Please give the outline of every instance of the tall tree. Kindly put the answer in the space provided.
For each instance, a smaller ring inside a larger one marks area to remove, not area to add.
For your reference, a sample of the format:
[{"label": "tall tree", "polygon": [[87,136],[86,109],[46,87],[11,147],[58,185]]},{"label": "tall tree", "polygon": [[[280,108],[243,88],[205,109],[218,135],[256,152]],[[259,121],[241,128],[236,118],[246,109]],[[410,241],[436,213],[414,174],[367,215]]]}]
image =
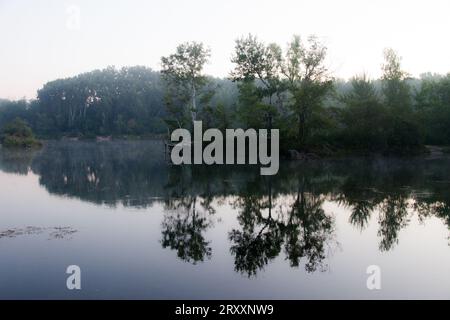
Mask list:
[{"label": "tall tree", "polygon": [[236,40],[235,52],[231,60],[235,65],[234,69],[231,73],[231,79],[234,81],[251,81],[258,80],[262,86],[259,86],[260,96],[268,98],[271,105],[273,96],[281,91],[281,68],[282,52],[280,47],[274,43],[266,45],[258,40],[256,36],[250,35]]},{"label": "tall tree", "polygon": [[239,82],[238,87],[240,92],[238,102],[238,116],[245,126],[254,128],[270,126],[272,118],[276,118],[283,112],[283,93],[285,90],[281,72],[282,50],[278,45],[273,43],[268,45],[258,40],[256,36],[250,35],[236,40],[235,51],[230,61],[236,65],[230,74],[231,81]]},{"label": "tall tree", "polygon": [[403,113],[410,111],[411,105],[411,90],[406,80],[409,74],[401,69],[401,58],[393,49],[389,48],[384,50],[384,63],[382,66],[383,75],[382,76],[382,88],[386,101],[386,105],[394,111],[396,112]]},{"label": "tall tree", "polygon": [[419,116],[420,121],[423,127],[424,127],[426,143],[431,144],[442,144],[446,145],[450,144],[450,73],[445,76],[433,76],[423,77],[421,80],[421,86],[415,97],[415,103]]},{"label": "tall tree", "polygon": [[408,74],[401,69],[401,59],[393,49],[385,49],[384,56],[385,61],[382,67],[383,74],[382,79],[382,91],[389,114],[387,121],[388,132],[387,143],[392,151],[396,152],[413,151],[418,150],[422,142],[422,134],[418,123],[416,119],[416,114],[412,108],[412,98],[410,85],[407,82]]},{"label": "tall tree", "polygon": [[345,143],[353,147],[368,150],[381,149],[385,147],[385,133],[386,112],[372,81],[369,80],[365,74],[358,77],[354,77],[351,82],[353,88],[341,97],[341,100],[345,105],[342,111],[342,119],[345,126],[344,132]]},{"label": "tall tree", "polygon": [[173,113],[178,113],[178,125],[182,127],[183,119],[179,117],[184,113],[180,108],[188,108],[192,122],[196,120],[198,108],[198,101],[201,94],[201,90],[207,83],[207,78],[203,75],[202,71],[210,56],[210,51],[202,43],[188,42],[180,45],[176,48],[176,52],[166,57],[161,57],[162,69],[162,74],[167,84],[168,94],[166,97],[166,103],[169,108],[169,112]]},{"label": "tall tree", "polygon": [[299,148],[303,148],[308,138],[311,128],[310,124],[315,116],[319,115],[323,100],[332,87],[332,79],[325,65],[325,61],[327,48],[314,36],[309,36],[306,46],[301,40],[299,36],[294,36],[288,47],[282,69],[291,97],[289,105],[297,120],[297,139]]},{"label": "tall tree", "polygon": [[[245,93],[252,92],[250,84],[254,84],[260,98],[266,98],[269,105],[275,107],[276,113],[284,118],[280,123],[286,125],[293,117],[298,127],[296,137],[298,147],[302,148],[307,139],[311,125],[314,121],[319,119],[323,99],[332,86],[332,80],[325,65],[326,47],[320,43],[316,37],[312,36],[308,38],[307,45],[303,44],[299,36],[295,36],[284,55],[280,47],[276,44],[266,45],[250,34],[250,36],[236,40],[235,53],[231,61],[236,65],[231,74],[232,81],[241,81],[241,96],[246,97]],[[258,110],[251,108],[251,112],[256,118],[258,113],[275,113],[273,109],[264,108],[264,104],[260,104]],[[288,104],[290,113],[284,109],[284,103],[289,96]]]}]

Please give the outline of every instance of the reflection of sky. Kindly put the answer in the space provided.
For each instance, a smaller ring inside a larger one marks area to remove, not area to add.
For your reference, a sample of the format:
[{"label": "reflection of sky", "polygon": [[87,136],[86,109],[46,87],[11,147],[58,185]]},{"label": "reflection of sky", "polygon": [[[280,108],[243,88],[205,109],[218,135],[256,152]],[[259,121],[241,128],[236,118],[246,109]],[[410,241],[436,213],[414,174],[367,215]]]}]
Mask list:
[{"label": "reflection of sky", "polygon": [[[329,271],[306,274],[302,265],[298,269],[290,267],[282,253],[252,280],[233,271],[233,258],[229,253],[230,242],[227,237],[231,228],[239,228],[236,219],[236,212],[226,199],[223,204],[214,200],[213,205],[217,210],[213,226],[205,232],[205,238],[212,243],[212,259],[194,266],[178,259],[174,251],[161,248],[161,224],[164,212],[160,203],[150,208],[139,210],[118,206],[114,209],[64,197],[51,195],[39,185],[37,175],[22,176],[0,172],[0,230],[30,226],[52,227],[65,225],[78,230],[71,239],[49,240],[45,234],[0,239],[0,298],[139,298],[413,298],[449,298],[450,277],[447,276],[450,265],[450,251],[447,238],[448,230],[439,220],[430,217],[421,225],[413,214],[408,226],[400,231],[398,244],[390,252],[380,253],[378,249],[379,244],[377,214],[372,214],[369,226],[361,232],[349,223],[349,211],[328,200],[323,203],[326,213],[335,217],[336,240],[339,244],[327,260]],[[72,264],[80,265],[82,272],[82,290],[78,292],[65,290],[65,268]],[[366,267],[373,264],[380,265],[382,272],[382,290],[377,292],[366,290]]]},{"label": "reflection of sky", "polygon": [[[251,32],[268,42],[276,42],[283,46],[287,43],[293,34],[307,35],[316,34],[323,39],[329,48],[329,67],[339,77],[350,77],[358,73],[366,72],[373,77],[379,76],[382,59],[382,50],[386,47],[394,47],[404,58],[404,66],[407,71],[416,76],[426,71],[444,73],[450,71],[450,47],[446,41],[450,23],[448,17],[450,3],[446,0],[381,0],[377,1],[347,0],[336,1],[332,0],[235,0],[221,1],[199,0],[153,0],[101,1],[79,0],[66,1],[50,0],[35,1],[29,0],[0,0],[0,36],[2,49],[0,53],[0,97],[9,98],[34,97],[36,91],[47,81],[109,66],[145,65],[159,70],[160,57],[173,51],[177,44],[186,41],[201,41],[210,46],[212,50],[211,62],[206,69],[206,73],[218,76],[227,76],[231,68],[230,58],[236,38]],[[71,30],[66,27],[68,19],[67,8],[74,5],[80,8],[80,30]]]}]

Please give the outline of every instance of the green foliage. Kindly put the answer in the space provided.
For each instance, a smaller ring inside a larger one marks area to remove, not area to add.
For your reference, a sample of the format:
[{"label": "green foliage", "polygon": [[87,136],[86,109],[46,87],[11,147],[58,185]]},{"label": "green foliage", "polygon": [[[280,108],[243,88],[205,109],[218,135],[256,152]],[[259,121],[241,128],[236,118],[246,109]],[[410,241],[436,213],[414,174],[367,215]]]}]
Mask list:
[{"label": "green foliage", "polygon": [[9,123],[3,128],[1,138],[2,145],[5,147],[16,147],[29,148],[39,146],[42,144],[37,140],[35,138],[30,127],[20,118],[16,118],[15,120]]},{"label": "green foliage", "polygon": [[[350,81],[334,80],[326,66],[327,49],[314,35],[304,40],[295,35],[283,51],[278,44],[261,42],[253,35],[237,39],[231,61],[235,64],[229,79],[216,79],[202,74],[210,55],[209,51],[202,43],[190,42],[179,45],[173,54],[161,58],[162,68],[160,73],[140,66],[117,69],[111,67],[49,82],[38,92],[37,99],[32,101],[10,101],[0,99],[0,129],[13,130],[8,125],[18,118],[23,119],[39,137],[55,138],[65,136],[92,138],[99,135],[110,136],[141,136],[164,133],[175,128],[190,128],[194,120],[202,120],[205,128],[276,128],[280,130],[280,150],[285,153],[291,149],[315,152],[321,148],[329,150],[355,150],[359,151],[409,153],[422,149],[422,144],[450,145],[450,74],[446,76],[427,75],[419,79],[411,79],[401,67],[401,58],[391,49],[385,50],[382,79],[371,81],[365,76],[355,78]],[[14,134],[4,133],[3,141],[12,145],[29,145],[32,141],[30,135],[21,133],[18,126]]]},{"label": "green foliage", "polygon": [[[173,103],[174,109],[180,107],[180,111],[185,115],[185,122],[180,124],[181,116],[177,117],[166,102],[171,101],[176,102],[177,96],[167,96],[167,83],[161,79],[161,74],[144,67],[127,67],[119,70],[112,67],[102,70],[97,70],[66,79],[61,79],[49,82],[38,92],[38,99],[30,101],[21,100],[17,101],[2,100],[0,104],[0,128],[18,117],[25,120],[39,137],[54,138],[65,136],[87,138],[94,138],[99,135],[112,136],[141,136],[164,133],[168,127],[171,129],[190,125],[191,119],[188,108],[184,105]],[[221,117],[227,126],[233,120],[234,106],[237,99],[237,89],[235,84],[228,80],[208,78],[205,85],[198,94],[199,119],[207,115],[201,109],[206,106],[212,110],[215,125],[223,128],[224,124],[217,121],[216,116]]]},{"label": "green foliage", "polygon": [[233,81],[242,81],[246,82],[258,80],[260,85],[255,88],[260,92],[258,94],[269,99],[269,104],[272,104],[272,96],[281,90],[282,83],[280,78],[281,72],[281,68],[282,52],[280,47],[276,44],[272,44],[266,45],[258,40],[255,36],[250,34],[246,37],[236,40],[235,52],[231,60],[236,66],[230,75]]},{"label": "green foliage", "polygon": [[133,67],[117,70],[111,66],[104,70],[98,70],[66,79],[49,82],[38,92],[38,104],[35,110],[37,114],[34,123],[38,133],[45,136],[64,135],[82,136],[99,135],[138,135],[161,132],[165,129],[161,120],[164,115],[164,108],[162,102],[162,93],[159,74],[144,67]]},{"label": "green foliage", "polygon": [[383,74],[382,79],[382,88],[386,105],[398,114],[406,114],[411,112],[411,107],[412,99],[410,86],[405,80],[408,75],[405,71],[401,70],[401,58],[391,49],[386,49],[384,53],[385,61],[382,67]]},{"label": "green foliage", "polygon": [[197,120],[197,113],[201,107],[197,104],[207,102],[209,99],[205,98],[205,94],[209,98],[213,95],[207,90],[202,90],[208,85],[207,77],[202,74],[203,68],[207,62],[210,55],[209,50],[205,48],[202,43],[188,42],[178,46],[175,53],[161,58],[162,68],[161,72],[166,85],[165,104],[169,113],[177,122],[179,127],[185,127]]},{"label": "green foliage", "polygon": [[32,132],[30,127],[28,127],[26,123],[21,119],[17,117],[14,121],[6,125],[3,130],[3,134],[8,135],[14,135],[18,137],[30,137],[32,136]]},{"label": "green foliage", "polygon": [[343,135],[343,143],[354,148],[368,150],[377,150],[384,149],[387,143],[386,138],[386,108],[383,106],[372,82],[365,76],[355,78],[351,81],[352,85],[352,90],[348,93],[343,95],[341,98],[346,107],[342,111],[342,122],[344,126]]},{"label": "green foliage", "polygon": [[311,141],[313,132],[317,133],[323,130],[314,130],[320,125],[328,122],[322,111],[322,102],[333,86],[324,63],[326,55],[326,48],[314,37],[308,38],[307,45],[303,44],[299,36],[294,36],[285,53],[281,49],[276,43],[267,45],[258,41],[256,37],[250,36],[236,40],[235,53],[232,59],[235,67],[231,74],[232,80],[240,82],[239,116],[244,124],[259,127],[264,124],[262,120],[267,117],[278,118],[279,121],[275,120],[281,126],[282,138],[295,141],[295,143],[286,143],[303,149]]},{"label": "green foliage", "polygon": [[388,151],[396,153],[414,153],[420,151],[423,139],[422,134],[418,125],[415,121],[405,118],[395,116],[389,120],[390,127],[387,132],[387,144],[389,147]]},{"label": "green foliage", "polygon": [[[351,91],[343,95],[341,99],[345,106],[341,112],[343,127],[340,143],[347,147],[368,151],[396,153],[414,153],[421,150],[422,140],[422,133],[416,119],[416,115],[411,111],[399,110],[396,106],[389,103],[385,96],[384,102],[376,90],[373,82],[364,76],[352,79],[352,87]],[[386,93],[383,89],[381,93]],[[397,99],[395,95],[391,97]]]},{"label": "green foliage", "polygon": [[268,104],[263,103],[261,99],[261,92],[253,81],[246,80],[238,84],[239,91],[237,115],[239,120],[239,126],[246,128],[267,128],[267,114],[273,114],[276,112],[275,108]]},{"label": "green foliage", "polygon": [[339,142],[346,147],[367,151],[393,153],[414,153],[422,151],[423,136],[418,121],[416,112],[412,107],[413,96],[407,78],[407,73],[401,69],[400,59],[391,48],[384,51],[385,62],[382,67],[383,75],[381,80],[380,93],[376,90],[374,82],[368,80],[366,76],[352,79],[352,89],[341,97],[344,107],[341,113],[343,126]]},{"label": "green foliage", "polygon": [[384,53],[385,58],[385,62],[382,68],[383,72],[382,81],[382,92],[385,98],[385,103],[388,113],[388,117],[386,122],[388,126],[386,130],[387,136],[387,144],[390,150],[397,153],[406,152],[414,152],[414,150],[420,149],[423,140],[421,131],[417,121],[417,114],[412,108],[412,95],[409,83],[406,81],[407,73],[401,69],[400,58],[392,49],[386,49]]},{"label": "green foliage", "polygon": [[430,77],[422,79],[422,85],[416,96],[416,106],[419,119],[425,133],[425,141],[427,144],[450,145],[450,74],[444,77]]},{"label": "green foliage", "polygon": [[29,122],[31,115],[29,111],[30,106],[25,100],[13,101],[5,100],[0,101],[0,128],[4,127],[7,124],[13,121],[17,118],[25,119]]}]

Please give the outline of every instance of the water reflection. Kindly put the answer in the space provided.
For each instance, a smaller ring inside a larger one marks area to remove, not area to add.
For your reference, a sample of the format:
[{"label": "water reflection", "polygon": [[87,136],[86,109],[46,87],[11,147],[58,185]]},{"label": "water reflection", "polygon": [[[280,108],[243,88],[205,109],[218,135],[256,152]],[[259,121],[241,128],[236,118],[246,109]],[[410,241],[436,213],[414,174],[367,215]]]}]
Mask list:
[{"label": "water reflection", "polygon": [[25,174],[30,170],[39,176],[39,183],[51,193],[76,198],[101,205],[145,208],[157,203],[163,205],[164,215],[161,226],[161,247],[174,251],[179,259],[194,264],[207,261],[213,253],[211,240],[205,234],[221,221],[216,212],[223,205],[230,205],[237,214],[237,224],[228,231],[229,250],[234,260],[235,271],[252,278],[275,258],[283,254],[291,267],[302,267],[308,272],[328,270],[327,258],[340,246],[336,239],[336,224],[334,214],[325,209],[325,202],[336,203],[350,211],[349,224],[363,232],[367,228],[372,216],[376,215],[378,224],[379,250],[385,251],[393,250],[398,242],[400,230],[407,227],[413,214],[423,221],[434,216],[450,227],[450,196],[449,185],[450,159],[349,159],[318,161],[303,163],[282,163],[278,176],[270,177],[259,176],[259,168],[242,166],[213,167],[193,166],[178,167],[169,165],[164,161],[163,147],[160,142],[137,141],[133,142],[49,142],[43,150],[36,152],[0,151],[0,169],[8,173]]},{"label": "water reflection", "polygon": [[32,161],[35,157],[38,151],[33,149],[24,151],[24,150],[5,149],[1,149],[0,145],[0,169],[4,172],[8,173],[12,173],[20,175],[25,175],[29,172],[31,165]]},{"label": "water reflection", "polygon": [[[323,271],[326,267],[323,262],[326,257],[326,247],[331,246],[334,233],[334,218],[321,209],[325,196],[311,192],[310,186],[305,178],[298,181],[296,191],[286,194],[282,193],[272,196],[272,177],[268,182],[260,181],[250,182],[233,203],[239,212],[238,219],[241,228],[232,230],[229,234],[229,238],[232,243],[230,251],[235,257],[235,270],[252,277],[271,260],[277,257],[283,249],[289,262],[292,267],[298,267],[301,260],[305,260],[305,268],[309,273],[319,269]],[[251,186],[259,186],[262,191],[266,184],[267,194],[259,194]],[[257,180],[264,180],[258,176]]]},{"label": "water reflection", "polygon": [[210,216],[214,211],[207,201],[196,196],[186,196],[169,200],[165,202],[165,209],[166,213],[162,225],[162,238],[161,243],[164,248],[169,248],[176,251],[178,257],[185,261],[195,264],[198,262],[203,261],[211,256],[211,251],[210,242],[206,240],[203,234],[212,224]]}]

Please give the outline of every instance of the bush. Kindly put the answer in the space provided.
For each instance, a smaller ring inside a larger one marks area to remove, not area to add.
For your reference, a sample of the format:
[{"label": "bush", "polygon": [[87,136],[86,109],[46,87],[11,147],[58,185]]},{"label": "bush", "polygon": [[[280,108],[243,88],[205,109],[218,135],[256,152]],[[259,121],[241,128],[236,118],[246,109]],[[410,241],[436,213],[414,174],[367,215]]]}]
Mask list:
[{"label": "bush", "polygon": [[25,148],[38,147],[42,145],[40,141],[35,138],[30,127],[20,118],[16,118],[14,121],[6,125],[2,132],[1,141],[4,147],[16,147]]}]

